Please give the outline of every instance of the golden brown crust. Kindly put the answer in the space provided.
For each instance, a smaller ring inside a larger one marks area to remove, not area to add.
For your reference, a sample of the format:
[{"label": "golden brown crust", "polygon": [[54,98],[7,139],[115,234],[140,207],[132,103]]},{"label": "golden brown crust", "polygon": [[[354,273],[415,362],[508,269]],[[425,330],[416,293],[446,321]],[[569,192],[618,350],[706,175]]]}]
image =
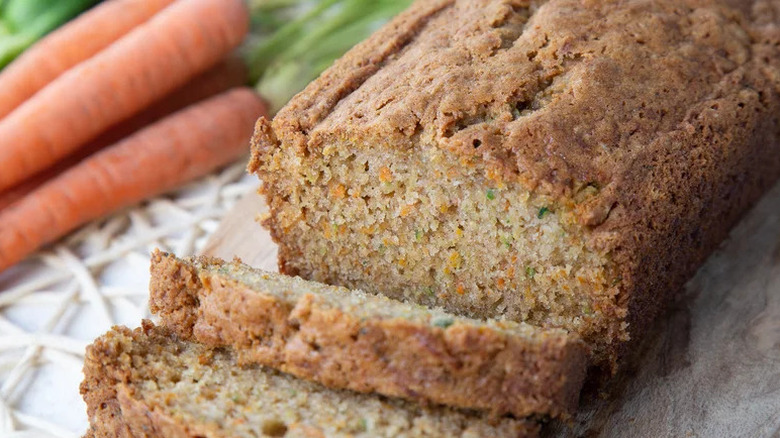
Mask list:
[{"label": "golden brown crust", "polygon": [[[277,115],[273,122],[259,121],[250,171],[259,169],[270,147],[295,147],[302,155],[339,141],[404,149],[426,141],[455,155],[485,161],[488,171],[566,202],[586,183],[600,191],[578,214],[590,248],[611,258],[617,280],[614,308],[604,309],[614,320],[602,336],[613,365],[624,340],[636,337],[726,235],[733,224],[780,175],[780,48],[780,18],[776,1],[661,0],[553,1],[465,0],[440,3],[419,1],[407,13],[339,61]],[[416,28],[416,36],[376,62],[366,54],[383,45],[394,29]],[[280,245],[280,268],[299,255],[270,218],[268,223]],[[521,30],[507,25],[518,14],[530,15]],[[358,75],[358,66],[373,65],[371,76]],[[284,201],[269,193],[271,212]]]},{"label": "golden brown crust", "polygon": [[[91,426],[85,435],[89,437],[178,438],[198,437],[225,438],[231,436],[266,436],[266,430],[274,437],[275,424],[281,424],[289,437],[306,436],[325,436],[329,430],[336,436],[354,436],[342,423],[345,419],[360,420],[360,414],[372,413],[371,430],[379,436],[392,436],[401,429],[410,436],[426,436],[437,431],[429,427],[442,427],[459,436],[484,436],[482,432],[505,436],[532,437],[538,435],[538,426],[532,422],[505,418],[492,423],[471,413],[465,413],[443,408],[430,408],[415,406],[402,402],[328,390],[272,371],[258,368],[241,368],[234,360],[231,352],[210,350],[201,345],[180,340],[169,330],[144,320],[142,327],[135,330],[116,327],[98,339],[88,348],[84,371],[86,376],[81,390],[87,405]],[[338,419],[319,414],[319,410],[344,409],[339,403],[358,409],[371,405],[359,413],[346,412]],[[290,414],[285,412],[285,406],[275,406],[297,396],[303,399],[289,406],[301,406],[309,413]],[[217,395],[212,388],[216,384],[229,389]],[[237,405],[237,397],[248,397],[247,405]],[[393,425],[381,425],[382,418],[392,418]],[[238,407],[251,416],[233,412]],[[198,386],[199,377],[207,381],[206,385]],[[189,370],[195,370],[196,376],[185,376]],[[183,391],[175,391],[179,384],[186,386]],[[264,414],[264,408],[274,412]]]},{"label": "golden brown crust", "polygon": [[[243,363],[258,363],[329,386],[473,409],[489,410],[497,414],[511,413],[518,417],[536,414],[562,415],[575,410],[586,369],[586,352],[581,342],[558,331],[540,330],[530,338],[457,322],[444,329],[399,317],[390,319],[363,317],[332,306],[314,292],[289,300],[251,287],[228,273],[231,269],[252,272],[246,265],[221,263],[212,259],[183,260],[158,253],[153,258],[151,299],[164,324],[183,336],[191,336],[210,347],[233,346]],[[200,279],[183,282],[181,272]],[[178,307],[183,301],[195,306],[187,311]]]},{"label": "golden brown crust", "polygon": [[[197,273],[192,267],[184,265],[176,265],[162,262],[166,259],[166,254],[156,249],[151,256],[152,275],[150,277],[150,289],[156,292],[150,296],[149,304],[152,314],[161,314],[169,319],[179,321],[181,327],[192,327],[197,318],[195,310],[198,306],[197,296],[193,294],[181,294],[181,290],[198,290],[201,286]],[[180,336],[191,336],[191,332],[182,332]]]},{"label": "golden brown crust", "polygon": [[[133,336],[131,330],[124,327],[114,327],[115,337],[100,337],[86,349],[84,371],[84,379],[80,386],[80,391],[87,406],[87,414],[90,420],[90,427],[85,436],[100,438],[133,438],[145,436],[133,434],[117,398],[117,387],[133,380],[133,373],[129,365],[130,358],[126,355],[128,346],[122,342],[120,338]],[[151,326],[145,320],[142,330],[146,330]]]}]

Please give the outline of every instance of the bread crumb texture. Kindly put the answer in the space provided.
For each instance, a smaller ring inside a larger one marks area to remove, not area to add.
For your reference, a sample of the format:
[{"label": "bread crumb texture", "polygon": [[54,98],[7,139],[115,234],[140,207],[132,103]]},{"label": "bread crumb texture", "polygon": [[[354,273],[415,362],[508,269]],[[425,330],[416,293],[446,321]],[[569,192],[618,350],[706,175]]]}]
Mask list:
[{"label": "bread crumb texture", "polygon": [[780,175],[780,52],[780,3],[773,1],[665,0],[588,1],[422,0],[346,55],[295,98],[271,121],[258,121],[249,168],[261,178],[272,215],[264,222],[280,246],[280,267],[283,272],[402,299],[477,318],[504,317],[546,327],[560,327],[582,336],[593,348],[594,363],[613,367],[628,339],[635,338],[725,236],[741,215]]},{"label": "bread crumb texture", "polygon": [[476,415],[446,408],[422,407],[406,402],[340,390],[333,390],[262,367],[239,365],[230,349],[210,349],[200,344],[182,341],[166,329],[145,322],[143,327],[135,330],[117,327],[97,340],[87,349],[84,384],[80,387],[87,403],[91,426],[86,436],[119,438],[123,437],[207,437],[211,438],[300,437],[531,437],[537,435],[537,426],[528,422],[506,418],[492,421]]}]

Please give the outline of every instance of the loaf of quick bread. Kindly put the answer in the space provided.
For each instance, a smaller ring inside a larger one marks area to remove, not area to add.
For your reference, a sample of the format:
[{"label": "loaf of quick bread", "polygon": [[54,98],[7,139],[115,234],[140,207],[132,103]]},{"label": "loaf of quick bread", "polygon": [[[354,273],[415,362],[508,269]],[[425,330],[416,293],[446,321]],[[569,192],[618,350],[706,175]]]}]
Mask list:
[{"label": "loaf of quick bread", "polygon": [[575,412],[586,369],[586,349],[580,340],[560,329],[540,329],[526,324],[502,320],[479,321],[366,293],[257,270],[238,262],[229,263],[206,257],[182,259],[156,251],[151,258],[150,309],[169,327],[184,339],[193,340],[211,347],[232,346],[240,363],[265,365],[327,386],[476,410],[488,411],[495,415],[511,414],[518,418],[530,416],[560,416]]},{"label": "loaf of quick bread", "polygon": [[775,0],[550,0],[422,0],[347,54],[297,96],[272,120],[258,121],[249,169],[260,178],[271,213],[264,222],[279,245],[280,271],[324,282],[374,292],[476,318],[502,317],[579,334],[593,349],[593,363],[612,369],[629,339],[635,338],[726,235],[734,223],[780,175],[780,4]]},{"label": "loaf of quick bread", "polygon": [[200,344],[181,340],[169,330],[145,321],[142,328],[133,330],[117,327],[96,340],[87,350],[84,369],[85,379],[81,386],[91,425],[85,436],[99,438],[237,438],[272,437],[385,438],[406,437],[517,438],[537,436],[538,426],[530,421],[507,418],[493,419],[444,407],[427,407],[395,399],[331,389],[262,367],[240,365],[232,349],[212,349]]}]

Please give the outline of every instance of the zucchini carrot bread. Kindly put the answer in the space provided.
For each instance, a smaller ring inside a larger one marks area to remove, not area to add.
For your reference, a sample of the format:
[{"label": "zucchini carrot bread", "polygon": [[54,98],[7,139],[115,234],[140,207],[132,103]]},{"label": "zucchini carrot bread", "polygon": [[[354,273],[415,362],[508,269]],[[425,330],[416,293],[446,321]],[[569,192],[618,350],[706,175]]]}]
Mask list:
[{"label": "zucchini carrot bread", "polygon": [[579,334],[593,349],[592,362],[613,370],[629,339],[634,340],[726,235],[734,223],[780,175],[780,7],[776,1],[663,0],[547,1],[473,0],[422,0],[347,54],[296,97],[271,121],[262,119],[257,123],[249,169],[261,179],[271,214],[263,222],[280,246],[279,265],[283,273],[386,295],[476,318],[502,317]]},{"label": "zucchini carrot bread", "polygon": [[274,437],[409,437],[504,437],[511,438],[537,436],[538,426],[530,422],[506,418],[491,421],[475,414],[442,407],[426,407],[384,397],[331,389],[258,366],[240,365],[231,349],[210,349],[200,344],[184,341],[168,330],[145,321],[142,327],[133,331],[119,326],[97,339],[87,350],[81,391],[87,404],[91,426],[86,437],[125,438],[157,437],[174,438],[197,437],[222,438]]},{"label": "zucchini carrot bread", "polygon": [[581,341],[559,329],[538,329],[523,323],[498,320],[480,321],[454,316],[439,309],[431,309],[365,293],[256,270],[238,262],[229,263],[205,257],[182,259],[157,251],[152,256],[150,295],[150,307],[163,323],[184,339],[191,339],[211,347],[232,346],[238,363],[257,363],[335,388],[345,388],[361,392],[370,392],[417,401],[492,412],[497,415],[509,413],[517,417],[569,414],[575,411],[586,369],[586,350]]}]

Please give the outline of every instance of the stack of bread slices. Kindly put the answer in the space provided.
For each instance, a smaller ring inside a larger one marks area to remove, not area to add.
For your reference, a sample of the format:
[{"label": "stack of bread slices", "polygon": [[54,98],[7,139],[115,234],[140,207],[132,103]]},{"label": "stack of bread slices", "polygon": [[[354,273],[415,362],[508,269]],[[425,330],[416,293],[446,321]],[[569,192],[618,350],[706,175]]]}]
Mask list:
[{"label": "stack of bread slices", "polygon": [[152,256],[151,309],[161,319],[160,327],[146,320],[140,329],[114,328],[88,348],[82,387],[92,425],[89,434],[102,437],[187,437],[334,436],[425,437],[429,436],[498,437],[534,436],[538,430],[535,420],[548,416],[565,417],[576,408],[580,388],[585,377],[587,350],[581,341],[559,329],[541,329],[509,320],[477,320],[376,295],[256,270],[237,261],[230,263],[208,257],[181,259],[158,251]]}]

